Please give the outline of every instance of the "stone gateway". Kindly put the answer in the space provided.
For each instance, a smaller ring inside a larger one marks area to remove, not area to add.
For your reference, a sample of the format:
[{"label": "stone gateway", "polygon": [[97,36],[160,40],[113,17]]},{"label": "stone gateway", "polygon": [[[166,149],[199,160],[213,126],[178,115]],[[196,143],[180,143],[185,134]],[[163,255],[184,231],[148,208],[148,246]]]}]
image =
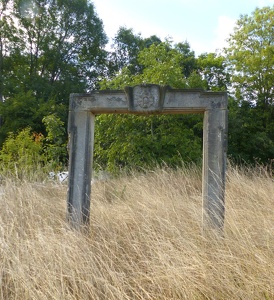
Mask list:
[{"label": "stone gateway", "polygon": [[127,114],[173,114],[204,113],[203,131],[203,228],[212,228],[222,232],[224,223],[225,207],[224,195],[225,187],[225,179],[228,123],[227,96],[226,92],[206,92],[202,90],[190,89],[174,89],[164,86],[150,84],[124,88],[126,90],[98,91],[87,94],[70,94],[70,100],[68,132],[69,130],[69,180],[68,184],[67,209],[68,219],[72,227],[79,230],[89,223],[92,166],[93,156],[94,132],[95,115],[104,113]]}]

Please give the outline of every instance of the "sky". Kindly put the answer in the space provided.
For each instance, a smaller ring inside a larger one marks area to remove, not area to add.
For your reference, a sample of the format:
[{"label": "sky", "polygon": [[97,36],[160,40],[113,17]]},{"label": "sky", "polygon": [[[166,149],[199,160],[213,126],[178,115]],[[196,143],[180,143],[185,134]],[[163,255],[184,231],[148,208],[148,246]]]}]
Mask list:
[{"label": "sky", "polygon": [[133,29],[135,34],[140,33],[143,38],[155,35],[162,39],[171,38],[175,43],[187,41],[197,57],[200,53],[209,52],[216,52],[226,46],[226,40],[233,31],[235,23],[240,16],[246,14],[251,16],[256,7],[261,8],[265,6],[274,6],[274,0],[92,0],[98,16],[103,22],[105,31],[111,42],[120,27],[123,26]]}]

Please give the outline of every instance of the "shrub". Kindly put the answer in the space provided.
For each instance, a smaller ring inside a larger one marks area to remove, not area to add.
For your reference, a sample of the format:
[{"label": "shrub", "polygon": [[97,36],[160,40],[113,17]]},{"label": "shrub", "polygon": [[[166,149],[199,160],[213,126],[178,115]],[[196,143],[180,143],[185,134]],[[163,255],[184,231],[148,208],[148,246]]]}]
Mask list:
[{"label": "shrub", "polygon": [[16,134],[14,133],[9,133],[8,138],[6,139],[0,152],[1,174],[7,174],[14,175],[18,178],[22,178],[24,175],[28,175],[34,171],[39,165],[39,168],[44,165],[45,161],[45,157],[42,153],[42,142],[44,138],[42,134],[32,133],[30,127],[27,127]]}]

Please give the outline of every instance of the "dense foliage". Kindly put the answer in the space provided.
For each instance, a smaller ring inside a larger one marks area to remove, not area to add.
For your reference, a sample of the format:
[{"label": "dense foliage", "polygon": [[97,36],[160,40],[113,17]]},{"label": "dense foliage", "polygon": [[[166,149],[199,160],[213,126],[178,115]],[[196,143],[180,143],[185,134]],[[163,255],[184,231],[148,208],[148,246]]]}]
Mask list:
[{"label": "dense foliage", "polygon": [[[274,18],[274,6],[255,10],[250,16],[241,15],[229,40],[229,45],[221,54],[213,53],[205,53],[196,57],[188,42],[174,43],[170,40],[161,41],[156,35],[146,38],[134,33],[132,29],[121,27],[112,42],[112,50],[106,51],[107,38],[103,29],[103,23],[97,15],[93,4],[86,0],[32,0],[0,0],[0,162],[5,165],[8,159],[18,161],[11,146],[25,137],[27,144],[34,143],[32,152],[39,154],[43,165],[49,163],[57,169],[67,164],[66,131],[69,93],[87,92],[97,89],[122,89],[126,86],[144,83],[152,83],[170,86],[174,88],[197,88],[207,90],[229,92],[229,145],[228,152],[231,158],[239,162],[244,161],[250,163],[257,161],[265,163],[274,158],[274,104],[273,100],[274,86],[274,38],[273,34]],[[161,116],[101,115],[96,119],[95,165],[104,169],[116,170],[122,167],[150,166],[163,163],[174,166],[186,161],[200,161],[202,146],[202,115]],[[33,132],[42,137],[39,150]]]},{"label": "dense foliage", "polygon": [[64,0],[60,1],[46,0],[35,0],[31,1],[25,0],[1,0],[0,7],[0,98],[5,101],[0,104],[2,123],[0,130],[0,143],[2,144],[9,131],[15,132],[29,125],[35,131],[45,133],[45,129],[42,122],[43,117],[56,112],[65,123],[67,117],[67,110],[69,94],[73,92],[81,92],[96,88],[98,78],[104,73],[106,54],[104,47],[107,42],[102,23],[95,13],[93,5],[85,0]]},{"label": "dense foliage", "polygon": [[251,16],[241,16],[234,31],[229,40],[229,46],[226,50],[226,57],[229,68],[229,71],[232,76],[231,83],[231,90],[234,92],[230,107],[230,151],[235,156],[251,162],[255,158],[265,161],[270,158],[274,159],[274,56],[274,6],[255,10]]},{"label": "dense foliage", "polygon": [[[188,161],[200,162],[202,153],[202,116],[198,115],[189,116],[183,115],[142,116],[122,115],[102,115],[96,118],[98,125],[96,129],[95,150],[95,162],[103,168],[107,168],[113,171],[117,168],[128,166],[133,167],[137,166],[146,167],[164,163],[173,166],[180,164],[183,161],[190,162]],[[199,74],[194,71],[189,74],[192,67],[192,62],[195,61],[194,53],[190,51],[188,43],[180,44],[185,47],[183,52],[177,46],[173,47],[169,41],[158,43],[154,43],[149,47],[139,51],[136,61],[143,68],[137,74],[131,70],[131,66],[122,68],[112,79],[107,78],[101,82],[101,89],[122,89],[128,85],[151,83],[162,85],[168,85],[174,88],[204,88],[206,83]],[[107,139],[101,138],[107,135]]]}]

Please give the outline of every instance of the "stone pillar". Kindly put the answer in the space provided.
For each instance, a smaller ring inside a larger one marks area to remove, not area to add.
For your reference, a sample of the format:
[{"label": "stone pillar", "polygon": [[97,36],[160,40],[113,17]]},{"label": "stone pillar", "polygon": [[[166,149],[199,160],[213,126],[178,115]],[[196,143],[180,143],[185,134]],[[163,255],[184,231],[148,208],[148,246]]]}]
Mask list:
[{"label": "stone pillar", "polygon": [[69,134],[69,172],[68,197],[67,201],[68,205],[68,220],[72,227],[79,230],[82,225],[89,225],[90,207],[91,179],[93,156],[94,134],[94,124],[95,116],[89,111],[69,111],[69,124],[68,128]]},{"label": "stone pillar", "polygon": [[204,231],[210,228],[216,229],[222,232],[224,223],[225,209],[224,197],[225,185],[226,158],[227,146],[227,120],[228,118],[226,109],[210,109],[205,111],[204,116],[203,145],[203,227]]}]

